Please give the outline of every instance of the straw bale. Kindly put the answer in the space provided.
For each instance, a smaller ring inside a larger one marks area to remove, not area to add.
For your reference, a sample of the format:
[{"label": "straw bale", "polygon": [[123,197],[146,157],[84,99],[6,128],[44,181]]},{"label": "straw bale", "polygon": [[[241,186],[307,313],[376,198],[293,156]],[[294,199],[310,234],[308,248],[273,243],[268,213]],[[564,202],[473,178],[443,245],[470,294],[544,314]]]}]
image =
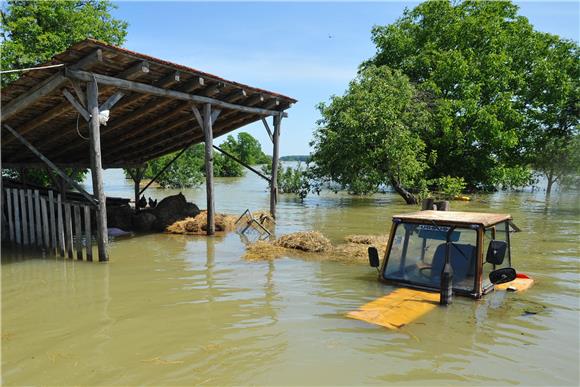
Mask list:
[{"label": "straw bale", "polygon": [[379,248],[379,245],[386,245],[388,241],[388,237],[380,235],[349,235],[344,238],[346,242],[356,244],[372,245]]},{"label": "straw bale", "polygon": [[246,245],[246,251],[243,258],[249,260],[269,260],[277,258],[283,256],[286,250],[285,248],[275,245],[272,242],[260,240],[256,242]]},{"label": "straw bale", "polygon": [[308,252],[323,252],[331,250],[332,246],[330,242],[322,233],[315,231],[311,231],[307,232],[298,232],[282,236],[274,242],[275,245],[291,249],[301,250]]},{"label": "straw bale", "polygon": [[[167,232],[175,234],[194,235],[202,235],[206,233],[207,227],[207,211],[202,211],[195,217],[189,217],[175,222],[166,228]],[[215,224],[215,228],[217,232],[227,232],[233,230],[236,217],[231,215],[221,214],[215,214],[214,218]]]}]

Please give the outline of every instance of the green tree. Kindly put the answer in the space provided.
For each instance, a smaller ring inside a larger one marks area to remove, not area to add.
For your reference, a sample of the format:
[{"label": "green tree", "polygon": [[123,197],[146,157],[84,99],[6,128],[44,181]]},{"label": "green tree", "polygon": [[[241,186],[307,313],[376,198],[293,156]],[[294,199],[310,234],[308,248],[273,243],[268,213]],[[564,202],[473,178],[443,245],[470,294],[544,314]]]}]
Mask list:
[{"label": "green tree", "polygon": [[[163,188],[190,188],[199,185],[203,180],[202,170],[204,166],[203,156],[204,152],[203,145],[199,144],[188,149],[159,176],[155,181]],[[178,152],[175,152],[158,158],[149,162],[143,177],[146,179],[152,179],[173,159]],[[124,175],[129,176],[126,169]]]},{"label": "green tree", "polygon": [[[35,1],[10,0],[3,4],[1,13],[2,19],[1,35],[2,39],[0,46],[2,52],[1,59],[2,69],[16,69],[34,66],[51,60],[54,55],[63,51],[72,44],[90,37],[115,45],[121,45],[125,42],[127,22],[112,17],[110,13],[115,7],[110,1],[94,0],[81,0],[71,1],[67,0]],[[18,74],[2,74],[2,83],[16,79]]]},{"label": "green tree", "polygon": [[428,173],[431,178],[446,176],[463,177],[470,188],[493,188],[494,184],[510,184],[531,178],[531,169],[522,176],[523,167],[527,166],[531,149],[521,105],[521,95],[530,69],[539,59],[536,55],[537,34],[526,18],[517,14],[518,7],[507,1],[467,1],[461,2],[439,1],[426,1],[406,13],[392,25],[374,27],[372,37],[377,49],[376,55],[362,66],[386,66],[403,71],[419,89],[431,97],[432,121],[429,136],[422,136],[429,152],[434,151],[439,157]]},{"label": "green tree", "polygon": [[[231,158],[220,153],[214,152],[214,172],[216,176],[225,177],[236,177],[243,176],[243,167],[237,162]],[[229,135],[221,145],[220,148],[234,156],[239,157],[239,145],[233,136]]]},{"label": "green tree", "polygon": [[261,164],[267,163],[271,160],[263,153],[260,143],[252,136],[248,133],[244,132],[240,132],[237,137],[238,147],[238,153],[242,161],[250,165]]},{"label": "green tree", "polygon": [[[166,170],[158,177],[157,181],[162,188],[189,188],[194,187],[203,182],[203,177],[205,174],[205,152],[203,144],[196,144],[187,150]],[[230,154],[251,164],[255,160],[266,157],[262,152],[258,142],[250,135],[246,133],[240,133],[237,139],[230,135],[226,139],[221,145],[222,149]],[[231,158],[215,151],[213,152],[214,170],[214,176],[221,177],[232,177],[243,176],[243,167]],[[173,159],[178,152],[163,156],[148,162],[148,167],[143,177],[147,179],[152,179]],[[125,170],[125,175],[129,177],[127,170]],[[245,156],[241,157],[240,153]],[[257,148],[254,144],[258,144]]]},{"label": "green tree", "polygon": [[569,175],[580,173],[580,168],[578,156],[578,124],[580,117],[580,62],[578,45],[574,42],[560,39],[556,36],[548,34],[538,34],[537,55],[543,59],[534,64],[529,74],[523,101],[523,106],[526,112],[527,128],[533,135],[533,153],[531,162],[535,170],[545,176],[547,183],[546,194],[551,192],[553,184],[561,181]]},{"label": "green tree", "polygon": [[409,190],[421,180],[427,167],[427,156],[424,143],[421,137],[428,130],[429,114],[426,106],[406,76],[399,71],[383,67],[368,65],[350,85],[344,96],[333,96],[329,104],[320,103],[319,108],[322,117],[314,134],[311,173],[314,178],[336,182],[353,193],[365,193],[376,192],[382,185],[391,185],[409,204],[417,202],[417,198]]}]

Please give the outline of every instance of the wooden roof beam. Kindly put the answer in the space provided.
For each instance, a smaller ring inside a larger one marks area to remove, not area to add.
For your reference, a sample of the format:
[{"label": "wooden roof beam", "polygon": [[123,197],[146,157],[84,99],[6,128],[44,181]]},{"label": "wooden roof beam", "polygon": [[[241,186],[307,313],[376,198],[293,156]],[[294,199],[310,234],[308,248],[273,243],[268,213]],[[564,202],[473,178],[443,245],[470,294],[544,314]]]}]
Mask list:
[{"label": "wooden roof beam", "polygon": [[[147,152],[151,149],[165,144],[169,142],[185,138],[183,143],[187,143],[187,139],[194,135],[194,139],[202,139],[203,135],[199,125],[193,126],[192,128],[182,127],[193,120],[189,117],[185,119],[174,123],[167,127],[166,126],[162,132],[155,132],[153,136],[146,139],[151,142],[150,146],[143,148],[138,148],[132,151],[126,151],[127,147],[123,148],[126,150],[121,155],[121,157],[128,157],[129,160],[137,154]],[[214,127],[214,134],[218,134],[220,129],[231,125],[248,118],[248,117],[242,117],[233,121],[226,120],[232,116],[239,114],[239,112],[234,111],[230,111],[223,114]],[[199,128],[199,135],[195,137],[195,129]],[[172,134],[171,132],[174,128],[179,134]],[[249,117],[250,121],[254,121],[255,117]],[[121,153],[118,149],[113,154]],[[132,143],[129,148],[135,146]]]},{"label": "wooden roof beam", "polygon": [[249,106],[253,106],[259,103],[265,102],[264,101],[265,99],[263,95],[261,94],[255,94],[246,101],[246,104]]},{"label": "wooden roof beam", "polygon": [[216,82],[216,83],[203,90],[202,91],[203,95],[209,97],[213,96],[221,92],[226,86],[224,83],[220,82]]},{"label": "wooden roof beam", "polygon": [[238,89],[227,95],[224,99],[225,101],[230,103],[234,103],[242,99],[247,97],[247,92],[243,89]]},{"label": "wooden roof beam", "polygon": [[208,103],[214,106],[227,109],[236,110],[247,113],[262,115],[280,115],[287,116],[285,112],[245,106],[228,103],[213,98],[196,95],[191,95],[186,93],[173,90],[156,87],[148,84],[129,81],[100,74],[96,74],[83,71],[67,70],[65,72],[65,76],[87,82],[94,78],[97,82],[104,85],[113,86],[126,90],[136,92],[187,101],[191,101],[195,103]]},{"label": "wooden roof beam", "polygon": [[[171,153],[191,144],[199,143],[203,142],[203,136],[201,133],[199,136],[196,136],[192,139],[190,138],[186,138],[178,142],[170,148],[157,151],[153,151],[153,153],[148,153],[147,158],[139,158],[137,162],[146,162],[147,160],[154,159],[161,156],[165,154]],[[247,116],[234,121],[229,123],[229,125],[222,124],[218,130],[213,130],[214,134],[217,137],[221,136],[255,121],[255,117],[247,117]],[[132,159],[126,156],[125,160],[130,160]],[[137,155],[138,151],[133,154]]]},{"label": "wooden roof beam", "polygon": [[[65,85],[68,79],[64,76],[62,71],[59,71],[42,82],[27,92],[18,96],[2,108],[0,120],[4,122],[13,116],[34,103],[44,96]],[[102,49],[98,49],[84,57],[70,67],[71,70],[87,69],[96,63],[102,61]]]},{"label": "wooden roof beam", "polygon": [[[150,112],[163,107],[173,102],[170,98],[162,101],[156,100],[152,101],[141,107],[114,120],[101,130],[101,140],[103,144],[103,149],[107,148],[105,137],[115,133],[120,128],[137,119],[142,117]],[[180,81],[180,72],[172,72],[155,82],[156,85],[162,87],[166,87]],[[141,94],[137,94],[128,97],[121,103],[120,107],[133,103],[148,97],[148,95]],[[73,151],[81,147],[83,144],[72,144],[72,146],[63,148],[57,151],[56,156]]]}]

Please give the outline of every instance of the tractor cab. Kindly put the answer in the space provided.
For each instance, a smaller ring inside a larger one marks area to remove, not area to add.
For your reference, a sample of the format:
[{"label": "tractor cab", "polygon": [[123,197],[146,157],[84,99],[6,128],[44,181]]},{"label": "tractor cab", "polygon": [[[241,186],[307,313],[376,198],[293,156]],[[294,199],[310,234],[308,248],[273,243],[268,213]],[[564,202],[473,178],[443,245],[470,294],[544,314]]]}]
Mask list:
[{"label": "tractor cab", "polygon": [[525,275],[517,275],[512,266],[510,235],[520,230],[513,223],[510,214],[496,214],[429,210],[394,216],[387,249],[381,266],[376,249],[369,249],[369,259],[372,266],[378,268],[380,281],[425,290],[438,291],[442,290],[442,277],[451,272],[450,286],[455,294],[475,298],[479,298],[499,287],[511,290],[519,290],[523,286],[529,287],[533,281],[524,280]]}]

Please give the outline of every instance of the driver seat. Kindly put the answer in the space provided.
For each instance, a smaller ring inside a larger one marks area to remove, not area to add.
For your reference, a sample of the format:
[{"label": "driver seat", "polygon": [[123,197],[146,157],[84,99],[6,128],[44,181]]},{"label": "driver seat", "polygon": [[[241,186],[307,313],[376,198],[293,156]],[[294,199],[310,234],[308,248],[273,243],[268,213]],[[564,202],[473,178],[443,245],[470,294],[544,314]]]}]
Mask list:
[{"label": "driver seat", "polygon": [[[475,246],[467,244],[454,244],[450,248],[450,262],[454,272],[453,279],[454,284],[461,282],[468,276],[474,276],[475,272],[476,250]],[[446,243],[442,243],[437,248],[433,257],[431,272],[431,281],[435,284],[439,284],[441,275],[445,264],[445,259]]]}]

